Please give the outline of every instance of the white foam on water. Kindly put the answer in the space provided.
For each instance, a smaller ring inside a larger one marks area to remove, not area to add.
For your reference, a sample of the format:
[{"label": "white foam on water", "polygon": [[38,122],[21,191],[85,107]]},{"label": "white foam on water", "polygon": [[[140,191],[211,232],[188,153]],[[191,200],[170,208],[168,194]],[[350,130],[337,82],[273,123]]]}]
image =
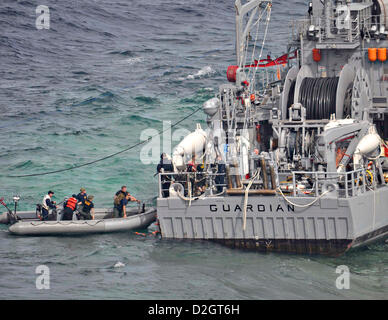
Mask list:
[{"label": "white foam on water", "polygon": [[215,73],[215,70],[210,66],[206,66],[197,72],[197,73],[190,75],[187,76],[187,79],[194,80],[192,79],[202,78],[202,77],[210,75]]},{"label": "white foam on water", "polygon": [[141,62],[145,61],[144,60],[144,58],[142,57],[137,57],[135,58],[131,58],[125,59],[125,62],[130,65],[135,64]]},{"label": "white foam on water", "polygon": [[114,63],[119,64],[123,64],[132,65],[143,62],[145,59],[142,57],[131,57],[133,58],[128,58],[120,60],[113,60]]},{"label": "white foam on water", "polygon": [[125,266],[125,264],[119,261],[114,265],[114,268],[120,268]]}]

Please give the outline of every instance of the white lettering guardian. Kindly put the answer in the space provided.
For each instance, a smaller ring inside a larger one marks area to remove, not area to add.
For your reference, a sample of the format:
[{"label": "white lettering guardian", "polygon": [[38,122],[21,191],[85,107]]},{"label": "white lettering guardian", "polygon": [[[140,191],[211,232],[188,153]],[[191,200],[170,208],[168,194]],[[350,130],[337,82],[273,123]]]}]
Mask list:
[{"label": "white lettering guardian", "polygon": [[[247,213],[251,212],[252,213],[276,213],[295,212],[295,207],[291,205],[271,204],[263,205],[265,204],[260,204],[256,205],[248,204],[247,207]],[[236,213],[243,212],[243,206],[236,204],[211,204],[209,206],[210,212],[217,213],[215,212],[222,213]]]}]

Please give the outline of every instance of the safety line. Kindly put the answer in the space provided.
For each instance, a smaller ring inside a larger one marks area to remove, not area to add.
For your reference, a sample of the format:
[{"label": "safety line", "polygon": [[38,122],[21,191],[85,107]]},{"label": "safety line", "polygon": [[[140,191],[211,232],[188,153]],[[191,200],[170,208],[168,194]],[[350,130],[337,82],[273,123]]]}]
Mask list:
[{"label": "safety line", "polygon": [[79,165],[73,166],[69,168],[39,173],[34,174],[18,175],[9,175],[3,176],[9,178],[18,178],[33,177],[46,175],[64,172],[73,170],[94,164],[114,157],[118,155],[126,152],[150,141],[154,138],[173,128],[181,123],[202,109],[201,107],[192,112],[188,115],[175,123],[170,127],[161,131],[153,136],[150,137],[146,140],[135,144],[127,148],[99,159]]}]

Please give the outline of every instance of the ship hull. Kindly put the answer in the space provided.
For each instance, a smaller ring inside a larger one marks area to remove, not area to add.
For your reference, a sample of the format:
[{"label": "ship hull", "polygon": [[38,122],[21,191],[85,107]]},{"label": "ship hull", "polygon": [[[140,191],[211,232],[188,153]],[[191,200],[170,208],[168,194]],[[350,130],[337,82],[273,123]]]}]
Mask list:
[{"label": "ship hull", "polygon": [[388,219],[386,212],[388,205],[388,187],[384,186],[374,191],[366,192],[351,198],[325,197],[304,209],[298,205],[308,205],[314,198],[300,198],[286,197],[297,205],[292,205],[279,195],[273,196],[251,196],[248,201],[244,231],[244,196],[207,197],[190,202],[177,198],[159,198],[157,202],[157,208],[162,238],[175,239],[209,240],[224,244],[232,247],[267,252],[283,252],[303,254],[316,254],[339,255],[354,247],[358,247],[376,240],[385,238],[388,233]]}]

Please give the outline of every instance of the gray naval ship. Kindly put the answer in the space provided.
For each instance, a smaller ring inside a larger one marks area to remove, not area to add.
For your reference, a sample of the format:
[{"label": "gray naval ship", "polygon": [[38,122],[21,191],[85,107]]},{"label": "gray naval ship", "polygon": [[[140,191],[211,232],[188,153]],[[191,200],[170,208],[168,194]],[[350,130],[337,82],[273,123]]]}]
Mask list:
[{"label": "gray naval ship", "polygon": [[355,1],[315,0],[306,4],[306,16],[300,21],[291,22],[289,30],[291,34],[286,54],[278,58],[263,57],[265,42],[271,40],[269,30],[272,2],[256,0],[246,1],[236,0],[236,66],[228,66],[227,75],[228,83],[221,85],[215,97],[204,104],[203,110],[207,116],[207,129],[203,130],[200,125],[177,146],[171,156],[166,155],[159,174],[159,193],[156,206],[162,238],[176,239],[212,240],[237,248],[306,254],[340,255],[348,250],[385,237],[388,232],[388,150],[386,142],[388,138],[388,66],[387,62],[388,34],[388,0],[361,0]]}]

